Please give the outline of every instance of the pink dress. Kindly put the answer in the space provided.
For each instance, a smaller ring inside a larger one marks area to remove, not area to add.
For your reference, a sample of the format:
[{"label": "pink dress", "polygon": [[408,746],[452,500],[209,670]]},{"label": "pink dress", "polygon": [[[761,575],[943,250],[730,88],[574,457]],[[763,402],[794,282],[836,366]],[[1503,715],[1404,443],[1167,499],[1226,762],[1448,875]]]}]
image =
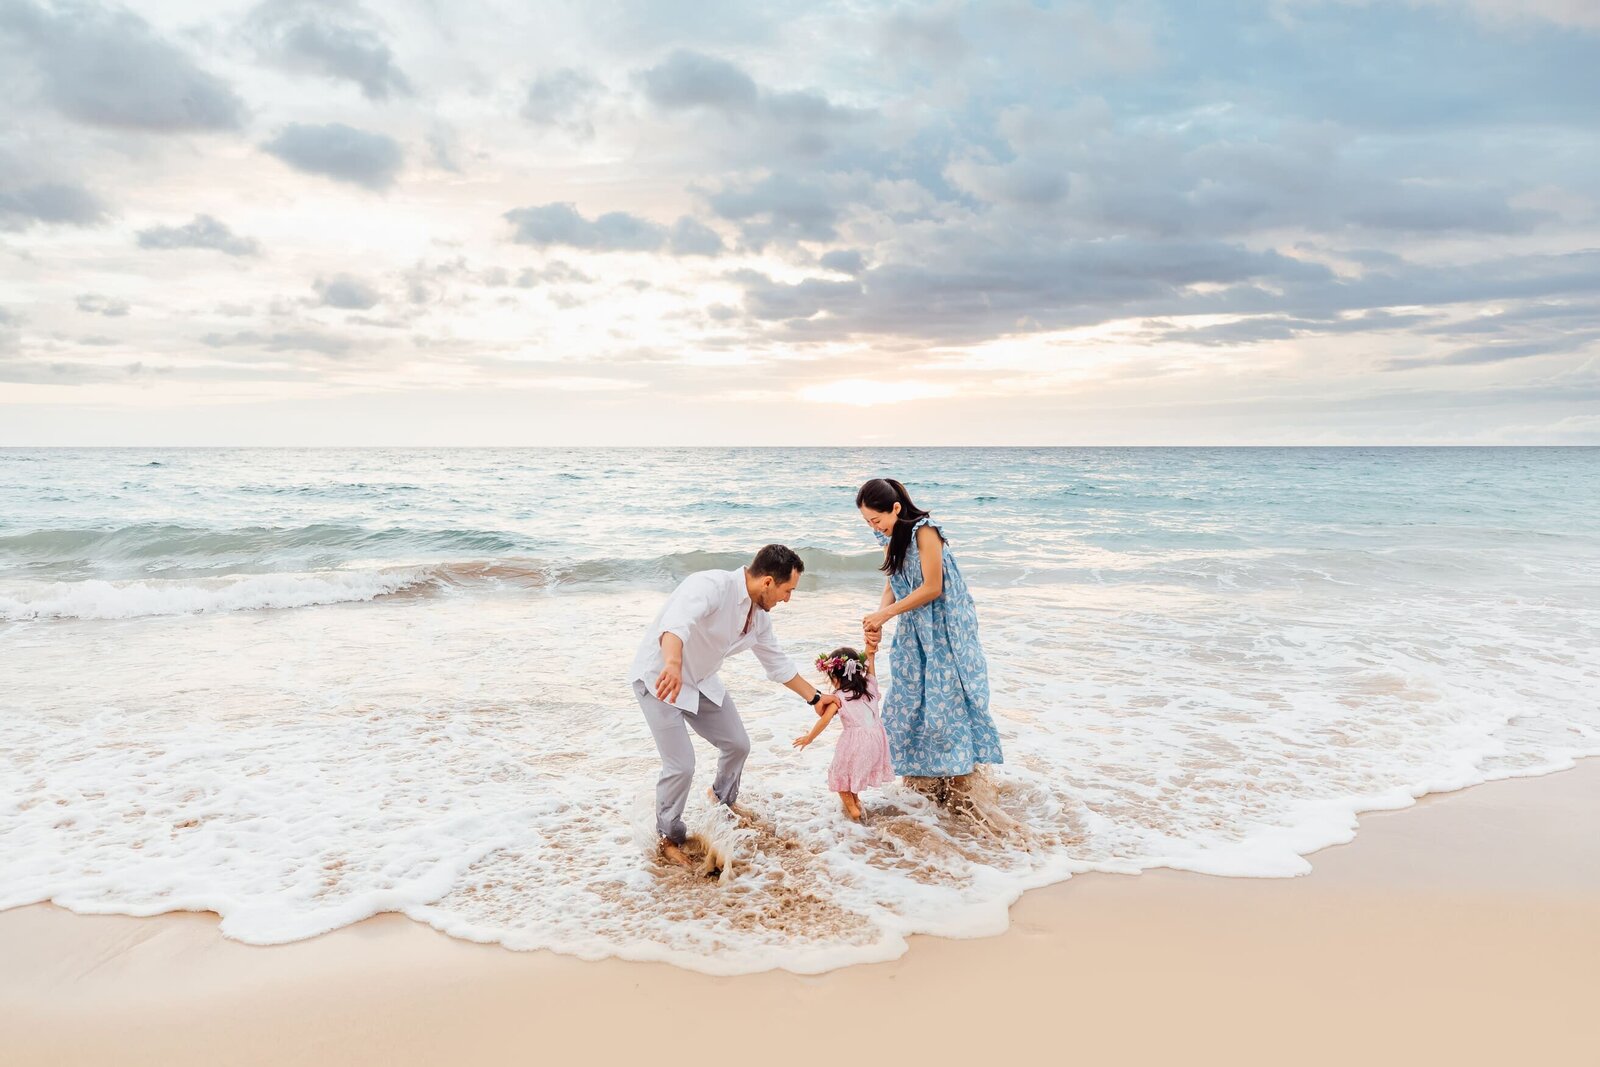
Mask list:
[{"label": "pink dress", "polygon": [[875,678],[869,676],[865,696],[858,698],[840,690],[841,706],[836,716],[842,727],[828,775],[828,787],[831,791],[856,793],[865,788],[893,782],[894,776],[885,729],[878,716],[876,705],[879,694]]}]

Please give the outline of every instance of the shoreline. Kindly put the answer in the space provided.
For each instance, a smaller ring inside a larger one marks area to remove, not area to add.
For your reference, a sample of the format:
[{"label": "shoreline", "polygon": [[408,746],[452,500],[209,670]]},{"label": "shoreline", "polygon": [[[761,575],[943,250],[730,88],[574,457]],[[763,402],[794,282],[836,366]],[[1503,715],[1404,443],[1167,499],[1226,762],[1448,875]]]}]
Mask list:
[{"label": "shoreline", "polygon": [[[0,913],[0,1044],[15,1064],[196,1063],[524,1061],[534,1055],[616,1055],[679,1063],[751,1052],[777,1062],[811,1062],[845,1048],[864,1056],[904,1054],[935,1043],[944,1054],[1097,1055],[1119,1063],[1179,1055],[1188,1062],[1343,1063],[1356,1058],[1452,1063],[1600,1059],[1600,1042],[1585,1022],[1600,993],[1600,763],[1591,757],[1568,770],[1426,795],[1408,808],[1363,814],[1355,840],[1311,854],[1312,874],[1290,879],[1226,878],[1162,869],[1131,875],[1089,873],[1027,893],[1011,907],[1009,930],[997,936],[958,940],[915,934],[900,959],[808,975],[775,970],[725,979],[662,964],[576,958],[459,941],[396,914],[381,915],[313,939],[263,949],[222,938],[212,913],[86,916],[43,903]],[[925,1030],[953,1003],[961,1006],[946,1032]]]}]

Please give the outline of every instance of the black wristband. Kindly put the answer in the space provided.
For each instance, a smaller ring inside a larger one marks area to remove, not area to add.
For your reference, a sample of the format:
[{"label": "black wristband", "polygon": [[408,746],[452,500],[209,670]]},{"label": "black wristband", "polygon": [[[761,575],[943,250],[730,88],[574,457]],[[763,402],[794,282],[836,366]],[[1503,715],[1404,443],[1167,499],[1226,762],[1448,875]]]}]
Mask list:
[{"label": "black wristband", "polygon": [[807,702],[808,706],[815,706],[820,700],[822,696],[820,690],[814,690],[812,697]]}]

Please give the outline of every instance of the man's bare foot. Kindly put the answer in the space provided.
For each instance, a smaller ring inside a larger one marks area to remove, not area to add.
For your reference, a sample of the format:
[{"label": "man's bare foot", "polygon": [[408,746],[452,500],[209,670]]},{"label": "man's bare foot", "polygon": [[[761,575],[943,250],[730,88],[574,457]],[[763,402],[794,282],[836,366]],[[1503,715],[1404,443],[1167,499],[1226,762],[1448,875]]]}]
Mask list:
[{"label": "man's bare foot", "polygon": [[695,864],[683,849],[678,845],[663,837],[660,842],[660,853],[662,858],[668,862],[686,869],[693,869]]},{"label": "man's bare foot", "polygon": [[723,804],[742,823],[749,823],[754,817],[753,813],[748,808],[735,804],[722,802],[715,792],[714,788],[707,788],[707,796],[712,804]]}]

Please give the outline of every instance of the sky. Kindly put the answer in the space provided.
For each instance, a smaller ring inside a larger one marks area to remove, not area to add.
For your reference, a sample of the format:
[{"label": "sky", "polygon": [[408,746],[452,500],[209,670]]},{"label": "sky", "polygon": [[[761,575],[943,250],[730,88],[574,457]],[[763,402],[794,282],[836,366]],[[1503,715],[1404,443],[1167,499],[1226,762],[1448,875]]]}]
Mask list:
[{"label": "sky", "polygon": [[1089,3],[489,2],[466,0],[64,3],[0,0],[0,445],[1149,445],[1600,444],[1600,4],[1589,0],[1297,0]]}]

